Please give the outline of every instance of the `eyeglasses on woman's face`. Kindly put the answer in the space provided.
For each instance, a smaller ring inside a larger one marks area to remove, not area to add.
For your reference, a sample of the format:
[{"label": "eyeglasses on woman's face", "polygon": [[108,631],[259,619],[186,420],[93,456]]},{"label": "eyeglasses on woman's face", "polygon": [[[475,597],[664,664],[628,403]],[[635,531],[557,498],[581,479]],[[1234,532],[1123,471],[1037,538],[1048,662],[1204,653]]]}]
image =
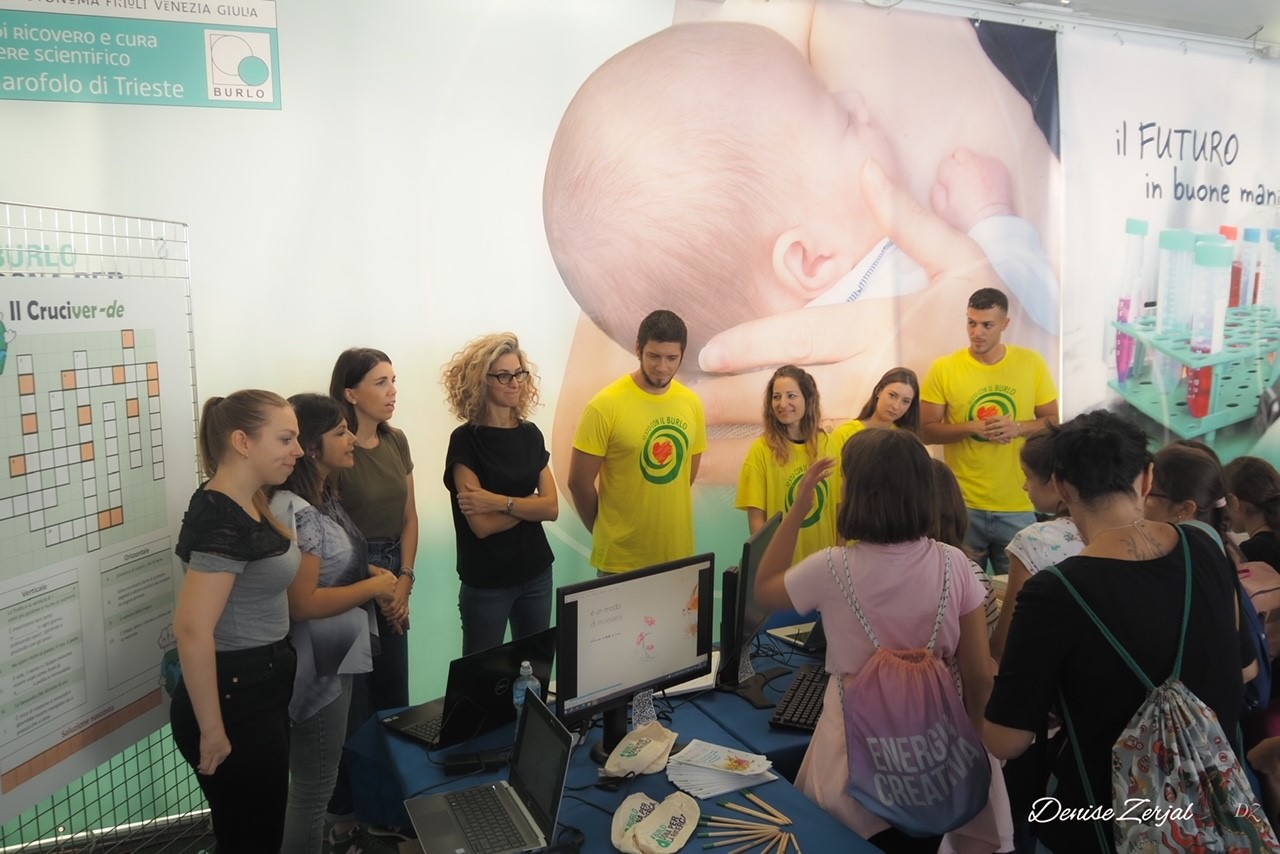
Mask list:
[{"label": "eyeglasses on woman's face", "polygon": [[486,374],[487,376],[494,379],[501,385],[509,385],[514,381],[522,383],[530,377],[530,371],[522,369],[514,372],[504,371]]}]

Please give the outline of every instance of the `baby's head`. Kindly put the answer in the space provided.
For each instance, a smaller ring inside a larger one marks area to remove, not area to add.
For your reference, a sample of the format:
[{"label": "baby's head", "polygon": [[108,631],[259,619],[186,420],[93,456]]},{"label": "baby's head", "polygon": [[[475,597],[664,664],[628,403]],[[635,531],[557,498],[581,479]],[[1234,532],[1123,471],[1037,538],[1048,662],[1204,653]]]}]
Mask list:
[{"label": "baby's head", "polygon": [[714,333],[747,320],[801,306],[831,287],[883,236],[864,204],[857,175],[866,158],[874,157],[891,170],[888,145],[855,96],[838,100],[820,82],[799,52],[776,32],[753,24],[719,22],[676,25],[614,55],[588,78],[567,108],[551,149],[544,188],[544,217],[552,256],[573,297],[600,328],[628,349],[639,318],[660,305],[687,318],[694,354]]}]

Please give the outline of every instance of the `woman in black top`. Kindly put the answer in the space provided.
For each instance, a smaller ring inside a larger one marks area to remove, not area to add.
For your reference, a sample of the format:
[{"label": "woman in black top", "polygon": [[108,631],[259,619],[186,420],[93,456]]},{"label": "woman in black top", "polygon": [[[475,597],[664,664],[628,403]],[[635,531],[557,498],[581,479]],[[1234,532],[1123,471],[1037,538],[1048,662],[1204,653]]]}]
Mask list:
[{"label": "woman in black top", "polygon": [[[1151,489],[1152,467],[1143,432],[1112,413],[1101,411],[1080,416],[1063,426],[1053,438],[1054,479],[1087,547],[1078,556],[1065,559],[1057,566],[1156,685],[1172,672],[1183,614],[1185,566],[1179,530],[1189,541],[1193,603],[1188,624],[1181,675],[1183,683],[1216,713],[1225,734],[1236,733],[1244,677],[1252,675],[1253,656],[1239,630],[1234,568],[1210,534],[1192,526],[1177,527],[1144,519],[1144,497]],[[987,709],[984,740],[993,755],[1008,759],[1024,752],[1051,712],[1057,712],[1059,690],[1069,709],[1092,791],[1103,804],[1089,803],[1064,726],[1048,748],[1057,788],[1046,794],[1032,820],[1032,830],[1047,848],[1059,854],[1098,851],[1098,836],[1091,820],[1058,818],[1068,809],[1111,805],[1111,748],[1147,695],[1144,687],[1053,573],[1040,571],[1025,584],[1017,600],[1004,656]],[[1115,850],[1111,825],[1104,832],[1108,850]]]},{"label": "woman in black top", "polygon": [[275,854],[281,847],[288,786],[290,724],[288,711],[297,659],[288,638],[289,614],[287,591],[298,570],[300,554],[292,537],[292,519],[285,525],[271,515],[264,489],[284,482],[302,453],[294,411],[284,399],[270,392],[249,390],[207,400],[199,425],[199,450],[207,482],[193,494],[181,526],[176,552],[186,569],[173,620],[183,674],[171,704],[171,729],[176,746],[195,772],[208,802],[219,851]]},{"label": "woman in black top", "polygon": [[539,399],[536,378],[514,334],[497,332],[471,341],[444,367],[442,381],[451,410],[463,423],[451,436],[442,479],[450,493],[457,547],[457,570],[461,580],[459,602],[465,655],[501,644],[509,621],[514,640],[550,627],[553,555],[541,523],[558,518],[558,498],[543,435],[527,418]]},{"label": "woman in black top", "polygon": [[1241,550],[1248,559],[1265,562],[1280,572],[1280,543],[1275,529],[1280,528],[1280,474],[1272,464],[1258,457],[1242,456],[1233,460],[1225,466],[1227,496],[1232,527],[1236,532],[1248,534],[1248,539],[1241,543]]}]

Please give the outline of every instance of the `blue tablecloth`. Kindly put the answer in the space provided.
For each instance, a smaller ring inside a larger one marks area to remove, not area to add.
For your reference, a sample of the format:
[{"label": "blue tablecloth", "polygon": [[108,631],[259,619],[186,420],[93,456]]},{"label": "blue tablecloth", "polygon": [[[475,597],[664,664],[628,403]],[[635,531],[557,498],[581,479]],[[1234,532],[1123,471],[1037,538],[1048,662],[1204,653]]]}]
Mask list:
[{"label": "blue tablecloth", "polygon": [[[510,726],[449,750],[430,754],[420,743],[391,732],[371,718],[346,745],[359,819],[370,823],[407,826],[408,820],[400,800],[428,791],[444,791],[502,778],[507,771],[446,778],[440,764],[449,753],[509,748],[514,732]],[[640,791],[659,801],[676,790],[662,772],[624,782],[614,793],[594,788],[598,773],[585,745],[574,750],[560,817],[561,825],[580,829],[587,839],[583,852],[613,852],[609,837],[612,812],[627,795]],[[797,841],[805,852],[877,852],[875,848],[810,801],[783,778],[755,790],[763,799],[792,819]],[[677,702],[671,726],[682,742],[697,739],[745,750],[752,750],[723,728],[694,702]],[[736,815],[711,799],[699,802],[705,814]],[[700,840],[691,840],[686,850],[702,850]],[[741,794],[724,797],[747,806]],[[767,721],[768,711],[756,711]],[[741,703],[737,697],[723,698]]]}]

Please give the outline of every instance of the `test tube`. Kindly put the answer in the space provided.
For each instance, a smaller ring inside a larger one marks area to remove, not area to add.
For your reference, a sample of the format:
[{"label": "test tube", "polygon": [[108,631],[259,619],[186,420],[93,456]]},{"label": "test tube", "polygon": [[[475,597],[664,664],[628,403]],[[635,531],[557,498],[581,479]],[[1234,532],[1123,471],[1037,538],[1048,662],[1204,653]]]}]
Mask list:
[{"label": "test tube", "polygon": [[1240,305],[1253,305],[1258,303],[1258,290],[1259,286],[1258,271],[1260,260],[1261,240],[1261,229],[1245,227],[1243,231],[1243,239],[1240,244],[1239,259],[1241,270],[1241,288]]},{"label": "test tube", "polygon": [[1241,305],[1241,285],[1242,269],[1238,246],[1239,229],[1233,225],[1222,225],[1217,233],[1227,240],[1233,247],[1233,259],[1230,269],[1230,276],[1229,307],[1235,307]]},{"label": "test tube", "polygon": [[1280,241],[1280,229],[1269,229],[1260,251],[1259,260],[1258,294],[1256,304],[1270,308],[1274,314],[1280,306],[1277,301],[1280,290],[1280,252],[1277,248],[1277,241]]},{"label": "test tube", "polygon": [[[1117,321],[1127,323],[1135,321],[1141,313],[1143,286],[1142,278],[1143,246],[1149,228],[1148,221],[1129,217],[1126,221],[1126,238],[1124,262],[1121,274],[1116,316]],[[1127,334],[1118,332],[1115,337],[1116,381],[1123,387],[1134,374],[1135,339]]]},{"label": "test tube", "polygon": [[[1167,334],[1190,329],[1190,296],[1195,243],[1196,238],[1193,232],[1181,229],[1169,229],[1160,231],[1158,240],[1156,314],[1156,333]],[[1171,356],[1157,352],[1154,358],[1154,373],[1158,390],[1167,395],[1173,392],[1182,376],[1182,364]]]},{"label": "test tube", "polygon": [[[1225,321],[1229,298],[1234,252],[1229,245],[1202,243],[1196,246],[1192,282],[1192,311],[1190,347],[1194,354],[1207,354],[1220,352],[1224,343]],[[1187,404],[1191,417],[1204,418],[1209,415],[1212,399],[1214,367],[1188,368],[1187,375]]]}]

